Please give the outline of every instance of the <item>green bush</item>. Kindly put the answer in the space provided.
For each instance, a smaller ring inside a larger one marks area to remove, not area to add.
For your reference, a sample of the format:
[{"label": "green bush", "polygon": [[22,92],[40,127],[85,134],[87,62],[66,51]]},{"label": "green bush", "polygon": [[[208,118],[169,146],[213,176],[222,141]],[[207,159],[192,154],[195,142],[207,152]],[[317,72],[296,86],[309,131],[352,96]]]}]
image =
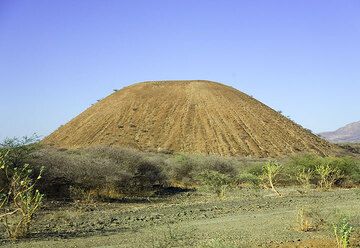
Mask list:
[{"label": "green bush", "polygon": [[242,173],[238,176],[237,183],[239,185],[249,185],[253,187],[257,187],[259,186],[261,182],[261,178],[260,177],[255,175],[251,173]]},{"label": "green bush", "polygon": [[310,169],[309,168],[307,169],[304,168],[298,172],[297,176],[297,180],[304,189],[306,191],[310,190],[311,186],[311,182],[314,176],[314,172]]},{"label": "green bush", "polygon": [[[38,142],[38,137],[35,135],[29,137],[25,136],[21,138],[7,138],[0,143],[0,153],[7,154],[4,161],[10,169],[18,168],[20,169],[26,164],[27,160],[32,152],[37,149],[38,145],[37,140]],[[7,189],[9,183],[8,178],[3,171],[0,171],[0,188]]]},{"label": "green bush", "polygon": [[332,166],[328,163],[323,163],[315,167],[315,172],[319,179],[318,182],[319,187],[322,189],[328,190],[332,188],[332,187],[342,176],[342,175],[339,169],[333,166]]},{"label": "green bush", "polygon": [[266,163],[265,163],[263,167],[263,173],[261,179],[262,177],[263,182],[265,187],[270,187],[272,191],[276,193],[277,195],[281,196],[281,195],[277,190],[275,187],[274,183],[275,183],[277,177],[281,171],[282,167],[281,164],[280,164],[276,162],[270,161]]},{"label": "green bush", "polygon": [[172,157],[171,157],[166,160],[166,162],[170,169],[169,175],[171,182],[174,186],[177,186],[187,188],[193,188],[196,184],[197,183],[196,176],[197,165],[195,160],[192,157],[183,155],[176,155]]},{"label": "green bush", "polygon": [[336,183],[339,185],[348,184],[346,183],[353,184],[360,184],[360,159],[358,159],[351,157],[331,157],[333,158],[328,158],[329,162],[329,164],[332,168],[336,168],[340,173],[343,177]]},{"label": "green bush", "polygon": [[262,175],[263,171],[263,163],[255,162],[257,163],[253,163],[249,165],[247,165],[247,168],[244,168],[244,173],[248,173],[253,175],[259,177]]},{"label": "green bush", "polygon": [[202,184],[207,187],[207,188],[213,192],[221,199],[225,196],[226,191],[233,186],[234,182],[234,178],[232,178],[228,175],[221,173],[217,171],[209,170],[211,171],[206,171],[201,173],[198,177]]},{"label": "green bush", "polygon": [[[293,178],[297,178],[296,174],[297,175],[302,171],[306,171],[313,174],[311,181],[312,184],[320,184],[321,180],[323,180],[319,172],[321,168],[325,169],[327,167],[331,172],[329,176],[337,174],[337,177],[335,178],[334,185],[341,186],[356,184],[360,184],[360,160],[356,158],[352,157],[322,157],[315,155],[300,155],[291,158],[287,161],[284,162],[284,173],[285,173]],[[289,181],[292,179],[288,179]]]},{"label": "green bush", "polygon": [[198,155],[176,154],[178,155],[171,156],[165,161],[169,170],[169,177],[173,184],[177,186],[188,188],[193,188],[197,185],[198,181],[197,175],[205,171],[215,171],[233,178],[238,175],[238,168],[241,167],[241,162],[237,161],[236,159],[232,158],[213,156]]},{"label": "green bush", "polygon": [[349,223],[348,219],[344,217],[337,223],[333,225],[333,228],[338,248],[345,248],[349,247],[350,243],[350,237],[353,231],[353,228]]}]

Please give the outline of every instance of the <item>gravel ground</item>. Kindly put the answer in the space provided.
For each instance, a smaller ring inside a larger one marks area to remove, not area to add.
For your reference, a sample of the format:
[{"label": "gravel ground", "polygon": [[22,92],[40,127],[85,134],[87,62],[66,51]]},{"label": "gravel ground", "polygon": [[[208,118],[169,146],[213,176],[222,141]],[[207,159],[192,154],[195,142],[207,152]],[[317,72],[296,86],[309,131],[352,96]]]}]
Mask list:
[{"label": "gravel ground", "polygon": [[[302,194],[294,188],[282,188],[283,197],[277,197],[268,191],[246,190],[239,190],[231,192],[224,200],[220,200],[208,193],[185,193],[165,199],[156,198],[142,199],[133,199],[122,202],[97,204],[91,203],[48,203],[38,215],[29,238],[15,243],[2,239],[2,247],[60,247],[200,247],[331,247],[335,244],[331,226],[340,216],[345,215],[349,217],[355,231],[351,240],[353,247],[360,247],[360,189],[338,189],[327,192],[312,191],[307,194]],[[321,224],[314,232],[300,232],[297,227],[297,213],[300,208],[312,209],[321,220]]]}]

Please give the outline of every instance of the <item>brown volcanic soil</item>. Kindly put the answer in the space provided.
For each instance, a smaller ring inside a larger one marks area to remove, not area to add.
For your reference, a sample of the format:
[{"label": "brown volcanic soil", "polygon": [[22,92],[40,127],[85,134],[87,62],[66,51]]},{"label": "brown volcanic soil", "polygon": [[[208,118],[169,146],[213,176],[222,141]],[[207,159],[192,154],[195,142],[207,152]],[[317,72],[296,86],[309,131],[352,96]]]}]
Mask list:
[{"label": "brown volcanic soil", "polygon": [[77,148],[98,145],[131,147],[143,150],[170,150],[178,152],[265,157],[279,156],[299,152],[311,152],[319,154],[329,154],[335,147],[324,141],[255,99],[231,87],[218,83],[207,81],[162,81],[160,82],[146,82],[133,85],[116,92],[91,107],[44,139],[43,143],[66,148]]}]

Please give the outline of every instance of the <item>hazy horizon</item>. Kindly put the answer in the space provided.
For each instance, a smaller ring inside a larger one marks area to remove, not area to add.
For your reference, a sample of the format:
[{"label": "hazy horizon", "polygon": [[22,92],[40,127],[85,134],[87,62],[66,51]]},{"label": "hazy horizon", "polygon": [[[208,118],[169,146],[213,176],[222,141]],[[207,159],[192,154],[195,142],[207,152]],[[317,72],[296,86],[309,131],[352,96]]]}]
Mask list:
[{"label": "hazy horizon", "polygon": [[153,80],[184,79],[203,79],[224,83],[253,96],[275,110],[279,110],[301,125],[316,132],[332,131],[346,124],[360,120],[360,72],[358,68],[360,57],[360,2],[355,0],[343,1],[285,1],[279,0],[263,1],[166,1],[162,0],[146,1],[63,1],[21,0],[17,1],[3,0],[0,4],[0,110],[1,114],[0,131],[0,140],[6,137],[29,135],[35,132],[44,137],[79,114],[98,100],[112,93],[114,89],[119,89],[137,82]]}]

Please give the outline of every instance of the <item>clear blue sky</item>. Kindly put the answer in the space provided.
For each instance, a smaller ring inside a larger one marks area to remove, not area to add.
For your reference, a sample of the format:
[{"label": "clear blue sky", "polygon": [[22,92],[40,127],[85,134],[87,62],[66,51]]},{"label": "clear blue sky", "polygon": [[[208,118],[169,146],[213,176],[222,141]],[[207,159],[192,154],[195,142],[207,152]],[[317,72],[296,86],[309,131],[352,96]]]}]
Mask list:
[{"label": "clear blue sky", "polygon": [[281,110],[302,125],[317,132],[334,129],[350,122],[360,120],[360,0],[167,0],[61,0],[57,1],[41,0],[0,0],[0,137],[29,135],[34,132],[45,136],[84,110],[97,100],[120,88],[138,81],[170,79],[206,79],[226,83],[255,97],[277,110]]}]

